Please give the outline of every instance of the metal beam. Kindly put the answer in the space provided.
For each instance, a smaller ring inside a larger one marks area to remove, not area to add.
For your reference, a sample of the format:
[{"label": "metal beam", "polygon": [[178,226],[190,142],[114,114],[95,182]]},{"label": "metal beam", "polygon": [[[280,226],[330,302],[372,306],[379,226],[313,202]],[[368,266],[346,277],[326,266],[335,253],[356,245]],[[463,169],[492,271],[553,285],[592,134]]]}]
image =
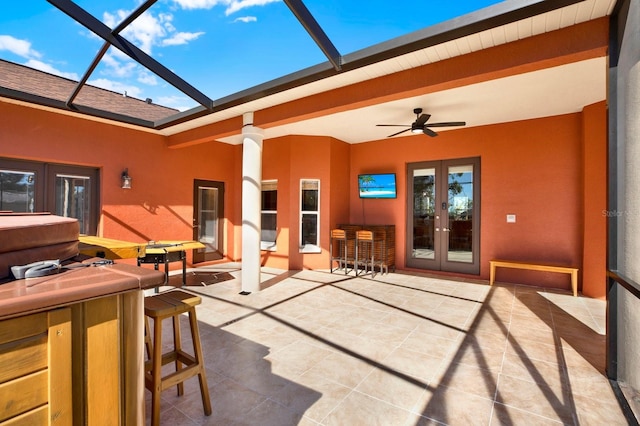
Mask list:
[{"label": "metal beam", "polygon": [[[70,108],[72,108],[72,104],[89,77],[93,72],[110,46],[109,42],[105,42],[74,89],[72,93],[66,102],[66,105]],[[112,30],[112,34],[118,34],[138,17],[154,4],[155,4],[157,0],[148,0],[133,12]]]},{"label": "metal beam", "polygon": [[[498,27],[574,4],[579,3],[584,0],[514,0],[507,2],[503,2],[476,12],[381,43],[341,57],[341,68],[343,72],[357,69],[406,54],[493,28]],[[295,88],[337,75],[338,71],[326,62],[278,78],[216,100],[212,111],[213,113]],[[164,129],[206,115],[206,111],[196,108],[156,121],[156,129]]]},{"label": "metal beam", "polygon": [[150,56],[118,34],[114,34],[108,27],[93,16],[69,0],[46,0],[51,4],[94,33],[141,65],[148,69],[185,94],[209,110],[213,107],[213,101],[208,97],[172,72]]},{"label": "metal beam", "polygon": [[108,49],[110,45],[109,43],[105,42],[78,83],[76,85],[72,93],[69,97],[66,102],[67,107],[73,108],[73,102],[88,79]]},{"label": "metal beam", "polygon": [[342,64],[342,57],[339,52],[315,19],[303,3],[302,0],[284,0],[285,3],[317,44],[334,67],[336,71],[340,71]]}]

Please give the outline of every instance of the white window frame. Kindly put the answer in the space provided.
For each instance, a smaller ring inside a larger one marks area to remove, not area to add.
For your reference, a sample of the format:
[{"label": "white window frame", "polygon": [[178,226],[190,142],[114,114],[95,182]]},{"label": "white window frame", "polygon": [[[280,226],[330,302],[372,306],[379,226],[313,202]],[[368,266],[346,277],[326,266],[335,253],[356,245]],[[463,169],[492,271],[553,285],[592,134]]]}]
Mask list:
[{"label": "white window frame", "polygon": [[[276,219],[276,241],[267,241],[261,240],[261,250],[266,251],[277,251],[277,210],[262,210],[262,199],[261,201],[261,214],[271,214],[275,215]],[[275,185],[275,189],[277,193],[277,186],[278,180],[266,180],[262,182],[262,191],[266,187],[271,187]]]},{"label": "white window frame", "polygon": [[[299,253],[321,253],[320,240],[320,216],[321,206],[320,202],[321,194],[321,186],[320,179],[314,179],[306,178],[304,179],[300,179],[299,200],[300,215],[299,216]],[[302,210],[303,202],[302,204],[303,188],[306,182],[313,182],[317,184],[318,199],[317,200],[317,211]],[[314,214],[317,216],[316,223],[316,232],[317,244],[303,244],[303,227],[302,220],[304,214]]]}]

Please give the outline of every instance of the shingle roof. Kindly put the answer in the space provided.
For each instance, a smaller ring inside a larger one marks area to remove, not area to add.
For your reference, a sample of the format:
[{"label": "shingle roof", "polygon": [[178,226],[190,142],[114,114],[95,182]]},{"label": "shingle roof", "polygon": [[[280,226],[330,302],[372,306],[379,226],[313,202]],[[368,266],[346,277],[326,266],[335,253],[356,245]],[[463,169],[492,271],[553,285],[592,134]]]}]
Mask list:
[{"label": "shingle roof", "polygon": [[[9,89],[27,93],[57,101],[66,102],[73,92],[78,82],[11,62],[0,59],[0,86]],[[74,105],[82,106],[150,121],[156,121],[177,114],[178,110],[155,104],[150,100],[142,100],[119,93],[85,84],[73,102]]]}]

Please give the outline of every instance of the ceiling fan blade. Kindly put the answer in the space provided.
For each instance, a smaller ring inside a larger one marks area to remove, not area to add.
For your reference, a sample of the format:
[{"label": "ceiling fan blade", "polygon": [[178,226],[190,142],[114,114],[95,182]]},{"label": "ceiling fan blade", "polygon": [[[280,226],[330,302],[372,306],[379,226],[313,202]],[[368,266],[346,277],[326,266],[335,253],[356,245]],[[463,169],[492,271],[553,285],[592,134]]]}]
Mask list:
[{"label": "ceiling fan blade", "polygon": [[415,123],[416,126],[419,127],[423,126],[429,119],[431,115],[429,114],[421,114],[417,119]]},{"label": "ceiling fan blade", "polygon": [[427,127],[426,126],[423,130],[424,134],[429,135],[427,136],[434,137],[439,135],[434,131],[430,129]]},{"label": "ceiling fan blade", "polygon": [[392,137],[408,131],[412,129],[408,128],[390,135],[386,136],[388,137]]},{"label": "ceiling fan blade", "polygon": [[410,127],[410,125],[406,125],[388,124],[378,124],[375,126],[384,127]]},{"label": "ceiling fan blade", "polygon": [[467,122],[460,121],[462,122],[445,122],[428,124],[427,126],[430,127],[446,127],[465,126]]}]

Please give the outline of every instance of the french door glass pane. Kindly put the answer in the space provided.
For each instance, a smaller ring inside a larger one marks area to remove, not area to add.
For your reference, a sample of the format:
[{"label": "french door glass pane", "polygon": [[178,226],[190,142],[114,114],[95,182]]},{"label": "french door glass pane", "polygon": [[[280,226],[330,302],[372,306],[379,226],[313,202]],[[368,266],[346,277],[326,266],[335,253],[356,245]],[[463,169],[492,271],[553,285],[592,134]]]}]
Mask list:
[{"label": "french door glass pane", "polygon": [[462,166],[452,166],[448,168],[448,250],[447,257],[448,261],[473,263],[472,226],[473,198],[473,165],[464,165]]},{"label": "french door glass pane", "polygon": [[55,210],[57,215],[65,217],[75,218],[78,220],[81,234],[90,234],[90,227],[91,188],[90,176],[81,176],[61,175],[56,175],[55,190]]},{"label": "french door glass pane", "polygon": [[34,212],[35,177],[35,173],[31,172],[25,172],[5,170],[0,170],[0,210],[24,213],[29,212]]},{"label": "french door glass pane", "polygon": [[205,245],[205,252],[217,251],[218,247],[218,209],[217,205],[218,199],[218,188],[200,187],[199,190],[199,224],[198,241]]},{"label": "french door glass pane", "polygon": [[426,259],[435,259],[434,240],[435,199],[436,195],[435,168],[427,168],[413,170],[413,248],[412,257]]}]

